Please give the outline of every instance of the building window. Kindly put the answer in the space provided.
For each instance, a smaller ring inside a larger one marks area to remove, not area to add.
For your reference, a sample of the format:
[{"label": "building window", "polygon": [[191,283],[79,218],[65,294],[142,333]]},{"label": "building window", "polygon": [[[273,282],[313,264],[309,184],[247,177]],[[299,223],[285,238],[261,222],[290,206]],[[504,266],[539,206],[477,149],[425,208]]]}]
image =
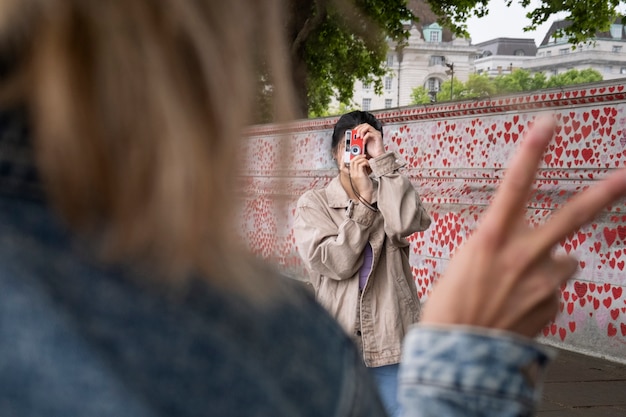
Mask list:
[{"label": "building window", "polygon": [[551,55],[551,51],[546,51],[546,57],[550,57]]},{"label": "building window", "polygon": [[438,92],[440,88],[441,81],[439,79],[435,78],[430,78],[427,80],[427,84],[426,86],[428,91],[433,91]]},{"label": "building window", "polygon": [[561,48],[563,49],[559,49],[559,55],[565,55],[569,53],[569,48]]},{"label": "building window", "polygon": [[626,74],[626,67],[621,67],[620,70],[620,74]]},{"label": "building window", "polygon": [[369,90],[371,87],[370,83],[368,82],[363,82],[362,86],[364,90]]},{"label": "building window", "polygon": [[442,66],[445,65],[445,57],[443,56],[438,56],[434,55],[430,57],[429,62],[429,66],[433,66],[440,65]]},{"label": "building window", "polygon": [[433,24],[426,26],[423,31],[423,39],[427,42],[434,42],[438,43],[442,41],[442,34],[443,28],[437,23],[433,23]]},{"label": "building window", "polygon": [[371,98],[364,98],[362,101],[362,110],[365,111],[369,111],[371,108]]},{"label": "building window", "polygon": [[612,66],[605,66],[604,68],[604,72],[609,74],[612,73]]},{"label": "building window", "polygon": [[610,28],[610,33],[612,38],[617,39],[621,39],[622,37],[622,35],[623,25],[619,24],[612,24]]},{"label": "building window", "polygon": [[391,108],[392,106],[392,99],[385,99],[385,108]]},{"label": "building window", "polygon": [[387,57],[387,67],[392,67],[394,64],[394,55],[389,54]]},{"label": "building window", "polygon": [[558,74],[558,70],[556,69],[552,69],[551,72],[552,75],[556,75]]},{"label": "building window", "polygon": [[517,56],[525,56],[525,54],[524,50],[519,49],[515,51],[514,50],[514,55]]},{"label": "building window", "polygon": [[553,43],[556,44],[560,43],[564,43],[568,41],[568,38],[564,36],[559,35],[557,36],[556,34],[552,36],[550,40],[552,44]]},{"label": "building window", "polygon": [[387,76],[384,81],[385,89],[387,90],[391,90],[392,88],[392,77]]},{"label": "building window", "polygon": [[615,45],[613,46],[612,47],[612,52],[615,53],[620,53],[622,50],[622,46]]}]

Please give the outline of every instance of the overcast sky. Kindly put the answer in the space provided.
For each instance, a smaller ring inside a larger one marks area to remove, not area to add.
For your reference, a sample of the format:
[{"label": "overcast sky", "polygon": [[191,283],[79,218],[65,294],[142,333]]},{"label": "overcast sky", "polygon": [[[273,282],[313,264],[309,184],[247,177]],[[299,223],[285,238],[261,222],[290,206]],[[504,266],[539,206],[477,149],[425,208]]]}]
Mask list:
[{"label": "overcast sky", "polygon": [[[474,44],[501,37],[524,38],[533,38],[538,47],[553,22],[558,19],[553,17],[550,21],[545,23],[534,32],[523,32],[522,28],[530,23],[525,14],[536,7],[540,3],[536,0],[532,2],[528,9],[523,8],[514,0],[510,7],[506,7],[505,0],[490,0],[489,5],[489,13],[486,17],[480,18],[472,18],[468,20],[468,30],[470,34],[473,45]],[[559,19],[565,15],[560,15]]]}]

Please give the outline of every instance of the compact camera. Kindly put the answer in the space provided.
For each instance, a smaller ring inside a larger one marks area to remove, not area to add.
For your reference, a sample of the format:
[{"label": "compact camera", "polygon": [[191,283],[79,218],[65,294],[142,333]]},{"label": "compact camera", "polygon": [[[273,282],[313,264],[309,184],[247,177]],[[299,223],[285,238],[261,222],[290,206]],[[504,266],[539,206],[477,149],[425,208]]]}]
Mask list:
[{"label": "compact camera", "polygon": [[356,130],[347,130],[345,133],[345,144],[344,163],[349,164],[351,160],[355,157],[359,155],[365,154],[365,148],[363,138],[359,136]]}]

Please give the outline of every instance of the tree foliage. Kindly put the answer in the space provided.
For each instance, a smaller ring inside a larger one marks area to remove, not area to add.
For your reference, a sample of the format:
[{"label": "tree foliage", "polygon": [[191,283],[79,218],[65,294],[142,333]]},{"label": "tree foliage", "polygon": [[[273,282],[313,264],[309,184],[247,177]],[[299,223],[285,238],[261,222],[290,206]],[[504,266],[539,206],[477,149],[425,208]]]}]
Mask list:
[{"label": "tree foliage", "polygon": [[500,75],[495,77],[493,81],[495,89],[498,93],[512,93],[537,90],[545,87],[547,78],[545,74],[541,72],[539,72],[532,74],[528,71],[524,70],[514,70],[510,75]]},{"label": "tree foliage", "polygon": [[[528,10],[531,5],[535,8],[527,12],[526,16],[530,21],[523,31],[535,31],[537,27],[546,22],[552,17],[560,13],[565,13],[564,19],[570,21],[572,25],[560,29],[558,34],[568,38],[569,43],[576,45],[584,42],[595,36],[597,32],[605,32],[609,30],[611,24],[618,18],[623,18],[619,11],[620,6],[625,6],[624,0],[540,0],[538,6],[531,0],[518,0],[519,5]],[[488,5],[490,0],[428,0],[433,12],[442,18],[442,24],[446,25],[455,30],[458,35],[467,35],[467,19],[472,16],[483,17],[489,13]],[[509,7],[515,0],[503,0]]]},{"label": "tree foliage", "polygon": [[413,104],[425,104],[434,101],[435,97],[431,97],[428,90],[424,86],[420,86],[412,89],[411,99]]},{"label": "tree foliage", "polygon": [[375,91],[382,91],[382,78],[387,73],[386,58],[389,41],[401,43],[407,38],[408,32],[402,23],[416,18],[408,8],[406,0],[357,0],[350,2],[327,0],[289,0],[291,13],[288,25],[288,34],[291,44],[291,55],[296,91],[301,102],[301,113],[305,115],[310,111],[323,114],[333,96],[343,103],[348,103],[352,97],[355,80],[372,83]]},{"label": "tree foliage", "polygon": [[457,99],[466,96],[466,85],[462,82],[456,78],[452,79],[454,80],[449,80],[442,83],[439,91],[436,97],[436,101],[447,101]]},{"label": "tree foliage", "polygon": [[[402,44],[407,39],[408,31],[405,22],[417,19],[416,15],[422,16],[425,8],[430,7],[429,15],[440,16],[439,23],[451,29],[459,36],[468,36],[466,22],[469,17],[487,15],[489,0],[409,0],[351,0],[284,0],[287,8],[286,31],[289,42],[293,81],[299,106],[298,113],[303,117],[310,113],[323,115],[333,97],[344,103],[351,103],[354,85],[357,80],[372,84],[374,91],[381,92],[383,77],[387,74],[386,57],[389,44]],[[571,24],[561,29],[557,35],[566,36],[572,44],[576,45],[594,37],[598,31],[607,31],[618,16],[618,7],[624,5],[624,0],[516,0],[528,11],[527,16],[531,22],[524,30],[531,31],[557,14],[564,12]],[[507,88],[526,88],[535,81],[519,79],[519,87],[513,83]],[[490,0],[503,1],[509,6],[515,0]],[[264,93],[271,92],[266,86],[262,86]]]},{"label": "tree foliage", "polygon": [[601,81],[602,77],[600,73],[592,69],[586,69],[579,71],[574,69],[566,72],[555,75],[549,78],[544,86],[548,88],[575,84],[579,84],[591,82]]},{"label": "tree foliage", "polygon": [[465,94],[473,96],[487,96],[494,95],[497,90],[493,83],[486,74],[470,74],[468,81],[465,84]]},{"label": "tree foliage", "polygon": [[[602,77],[598,71],[591,69],[578,70],[574,69],[548,78],[542,73],[531,74],[527,69],[516,69],[510,74],[500,75],[491,79],[485,74],[471,74],[467,82],[463,83],[455,79],[453,85],[453,100],[488,97],[501,94],[507,94],[531,91],[547,88],[601,81]],[[425,87],[421,86],[413,89],[412,94],[412,104],[426,104],[432,101]],[[436,96],[436,101],[450,101],[450,80],[444,82]]]}]

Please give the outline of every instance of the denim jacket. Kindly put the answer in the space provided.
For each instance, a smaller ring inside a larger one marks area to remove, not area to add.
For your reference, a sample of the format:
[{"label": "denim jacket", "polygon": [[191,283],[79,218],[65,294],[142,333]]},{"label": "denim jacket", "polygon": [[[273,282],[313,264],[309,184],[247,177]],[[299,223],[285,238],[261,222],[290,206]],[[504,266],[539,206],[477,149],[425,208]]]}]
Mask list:
[{"label": "denim jacket", "polygon": [[[299,282],[284,279],[286,296],[269,305],[253,305],[235,295],[211,286],[207,279],[192,279],[187,287],[173,290],[128,267],[99,263],[84,244],[67,231],[48,205],[39,185],[22,117],[0,113],[0,417],[87,417],[228,416],[289,417],[302,416],[379,417],[385,413],[376,388],[351,340]],[[258,274],[277,274],[268,267],[258,267]]]},{"label": "denim jacket", "polygon": [[520,417],[533,415],[540,400],[543,380],[547,363],[554,355],[554,351],[526,338],[503,331],[465,326],[425,326],[420,324],[412,328],[405,341],[399,380],[399,395],[405,417],[431,417],[454,416],[476,417],[483,416]]},{"label": "denim jacket", "polygon": [[[383,416],[384,412],[376,390],[353,343],[305,288],[290,289],[291,298],[263,308],[249,305],[245,300],[211,287],[203,280],[193,281],[185,291],[171,293],[165,288],[154,288],[148,277],[138,277],[123,268],[100,265],[76,247],[48,209],[39,203],[0,197],[0,417],[82,417],[231,416],[289,417],[302,416]],[[285,277],[285,285],[301,285]]]}]

